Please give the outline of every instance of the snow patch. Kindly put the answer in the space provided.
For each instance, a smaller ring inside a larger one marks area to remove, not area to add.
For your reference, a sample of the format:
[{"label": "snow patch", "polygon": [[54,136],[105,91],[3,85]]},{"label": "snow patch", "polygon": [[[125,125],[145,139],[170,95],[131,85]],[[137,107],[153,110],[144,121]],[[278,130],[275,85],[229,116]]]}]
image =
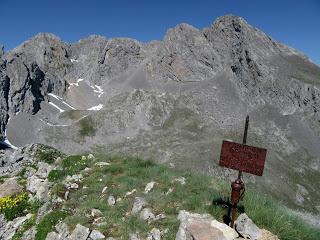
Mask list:
[{"label": "snow patch", "polygon": [[98,98],[100,98],[103,93],[104,95],[104,92],[102,88],[100,87],[102,86],[95,85],[93,86],[89,84],[89,86],[92,90],[93,88],[94,93],[98,93]]},{"label": "snow patch", "polygon": [[38,118],[40,121],[49,126],[54,126],[52,127],[56,126],[63,127],[69,126],[71,125],[61,124],[54,124],[47,122],[40,118]]},{"label": "snow patch", "polygon": [[85,79],[80,78],[75,82],[77,83],[69,83],[70,86],[77,86],[78,87],[80,82],[84,80]]},{"label": "snow patch", "polygon": [[[5,134],[5,140],[4,141],[7,145],[13,149],[17,149],[19,148],[15,146],[8,140],[7,135],[7,127],[5,130],[4,136]],[[7,123],[8,126],[10,120],[10,116]]]},{"label": "snow patch", "polygon": [[[77,110],[75,108],[63,100],[64,99],[54,94],[50,93],[48,95],[54,98],[62,103],[68,107],[73,110]],[[59,111],[61,112],[60,109]]]},{"label": "snow patch", "polygon": [[74,110],[77,110],[75,108],[66,102],[60,97],[54,94],[50,93],[47,95],[51,96],[56,99],[60,101],[64,104],[70,108]]},{"label": "snow patch", "polygon": [[79,62],[79,60],[74,59],[70,59],[72,63],[75,62]]},{"label": "snow patch", "polygon": [[100,87],[102,86],[95,85],[94,92],[97,93],[98,93],[98,98],[102,97],[101,96],[102,94],[103,96],[104,92],[102,88]]},{"label": "snow patch", "polygon": [[60,113],[64,112],[65,110],[62,109],[53,103],[51,102],[48,103],[54,107],[59,110]]},{"label": "snow patch", "polygon": [[99,110],[103,108],[103,106],[104,105],[100,104],[99,105],[91,107],[92,108],[86,109],[89,110],[95,110],[95,111]]}]

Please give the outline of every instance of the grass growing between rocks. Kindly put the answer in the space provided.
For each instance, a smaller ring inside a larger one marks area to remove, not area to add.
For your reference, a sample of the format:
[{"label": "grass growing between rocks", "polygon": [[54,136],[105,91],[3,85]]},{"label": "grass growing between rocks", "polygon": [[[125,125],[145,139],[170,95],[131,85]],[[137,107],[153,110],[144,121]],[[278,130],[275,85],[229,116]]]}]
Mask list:
[{"label": "grass growing between rocks", "polygon": [[[71,170],[68,175],[77,174],[87,166],[91,170],[82,171],[83,179],[79,185],[79,190],[70,192],[69,198],[62,207],[73,214],[66,217],[65,222],[73,229],[78,223],[100,231],[107,237],[113,237],[121,239],[128,239],[130,233],[138,232],[144,237],[154,226],[164,232],[163,239],[175,239],[179,224],[177,217],[180,210],[184,210],[197,213],[208,213],[221,222],[226,210],[212,204],[212,199],[229,196],[230,184],[207,176],[179,171],[136,158],[112,157],[101,154],[94,159],[87,159],[84,164],[79,157],[69,161],[61,171]],[[249,191],[246,194],[243,204],[248,215],[259,227],[269,230],[283,240],[319,239],[320,230],[315,229],[304,223],[299,219],[290,215],[283,209],[281,204],[271,199]],[[147,201],[147,205],[155,215],[166,214],[165,218],[148,223],[141,219],[138,214],[132,214],[131,211],[135,197],[143,197]],[[57,194],[62,196],[65,190],[63,185],[59,183],[67,174],[55,174],[54,181],[58,183],[55,188]],[[144,193],[145,185],[152,181],[156,182],[155,186],[148,194]],[[101,221],[96,220],[100,218],[91,216],[91,209],[98,209],[102,212]],[[110,206],[107,201],[109,196],[114,196],[116,203]],[[95,162],[109,162],[109,166],[96,166]],[[181,177],[185,178],[185,184],[180,183],[177,179]],[[125,194],[135,189],[137,190],[130,195]],[[103,194],[102,190],[107,187]]]},{"label": "grass growing between rocks", "polygon": [[35,158],[39,160],[40,161],[45,162],[50,164],[54,163],[55,159],[58,157],[64,158],[62,157],[66,156],[59,151],[54,148],[45,145],[39,144],[35,152]]}]

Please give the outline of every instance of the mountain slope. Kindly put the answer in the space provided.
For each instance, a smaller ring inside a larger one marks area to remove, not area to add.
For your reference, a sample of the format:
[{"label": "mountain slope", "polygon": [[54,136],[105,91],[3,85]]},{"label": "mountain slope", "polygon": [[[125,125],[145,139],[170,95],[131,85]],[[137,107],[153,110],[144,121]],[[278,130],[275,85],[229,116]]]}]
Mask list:
[{"label": "mountain slope", "polygon": [[14,145],[20,146],[33,142],[45,143],[68,152],[81,152],[94,148],[104,148],[110,151],[137,155],[173,165],[179,168],[188,169],[226,178],[230,178],[235,172],[217,167],[222,139],[228,138],[240,142],[245,117],[248,113],[251,119],[248,140],[248,144],[268,148],[265,176],[261,178],[247,176],[245,180],[265,192],[283,200],[291,207],[307,210],[316,214],[320,212],[318,187],[320,166],[320,115],[320,68],[295,50],[277,42],[239,17],[229,15],[218,18],[210,27],[200,30],[186,24],[181,24],[168,31],[162,41],[154,41],[146,44],[127,38],[108,39],[98,36],[91,36],[74,44],[64,43],[52,34],[40,34],[2,56],[0,72],[1,84],[1,114],[0,118],[1,132]]}]

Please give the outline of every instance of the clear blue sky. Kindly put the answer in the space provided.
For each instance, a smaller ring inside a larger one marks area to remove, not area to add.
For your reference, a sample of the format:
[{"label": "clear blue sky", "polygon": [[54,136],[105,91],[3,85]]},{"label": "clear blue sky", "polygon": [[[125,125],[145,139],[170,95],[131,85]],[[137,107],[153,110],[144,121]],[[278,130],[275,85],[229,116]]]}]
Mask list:
[{"label": "clear blue sky", "polygon": [[10,50],[39,32],[52,32],[65,41],[72,43],[91,34],[99,34],[108,38],[117,37],[129,37],[145,42],[156,39],[162,39],[167,29],[182,22],[186,22],[198,28],[209,26],[219,15],[232,14],[244,17],[250,24],[259,28],[275,39],[295,48],[305,53],[320,66],[320,0],[222,0],[218,1],[210,0],[169,0],[121,0],[115,1],[99,0],[0,0],[0,43],[4,44],[6,50]]}]

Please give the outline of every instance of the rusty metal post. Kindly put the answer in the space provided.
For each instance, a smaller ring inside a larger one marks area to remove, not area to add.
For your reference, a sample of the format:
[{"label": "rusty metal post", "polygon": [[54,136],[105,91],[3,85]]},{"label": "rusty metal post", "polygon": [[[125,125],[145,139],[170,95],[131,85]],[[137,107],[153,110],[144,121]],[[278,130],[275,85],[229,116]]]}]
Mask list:
[{"label": "rusty metal post", "polygon": [[231,209],[232,207],[231,214],[231,220],[230,227],[232,228],[234,227],[235,217],[236,219],[237,206],[243,195],[244,191],[244,184],[241,179],[238,179],[231,183],[232,190],[231,197]]},{"label": "rusty metal post", "polygon": [[[231,195],[231,208],[232,206],[231,215],[231,222],[230,227],[232,228],[234,227],[235,217],[236,219],[237,206],[243,195],[245,187],[243,181],[241,180],[242,176],[242,171],[239,171],[238,173],[238,177],[231,185],[232,190]],[[246,119],[244,132],[243,139],[243,144],[246,144],[248,128],[249,126],[249,116],[247,115]]]}]

